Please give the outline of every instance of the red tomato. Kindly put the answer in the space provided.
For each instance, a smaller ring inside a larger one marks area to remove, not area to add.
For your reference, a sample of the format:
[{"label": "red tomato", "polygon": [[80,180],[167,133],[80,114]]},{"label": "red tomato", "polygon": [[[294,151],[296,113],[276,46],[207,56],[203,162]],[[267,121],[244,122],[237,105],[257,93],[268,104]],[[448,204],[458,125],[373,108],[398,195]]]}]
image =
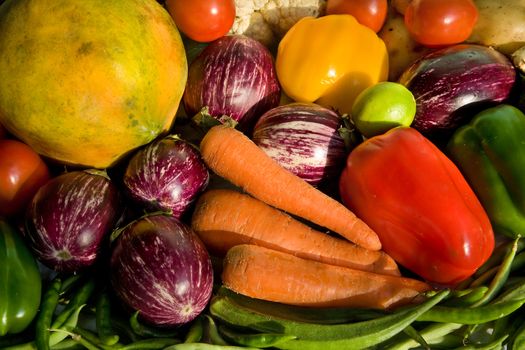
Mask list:
[{"label": "red tomato", "polygon": [[224,35],[230,30],[233,24],[235,16],[235,4],[233,0],[167,0],[166,5],[168,10],[180,31],[193,40],[200,42],[209,42],[215,40]]},{"label": "red tomato", "polygon": [[442,46],[456,44],[464,41],[470,36],[478,18],[478,11],[476,6],[472,0],[412,0],[406,9],[404,18],[407,29],[415,41],[427,46]]},{"label": "red tomato", "polygon": [[387,13],[387,0],[328,0],[327,3],[326,14],[349,14],[355,17],[358,22],[372,29],[377,33],[381,28],[385,21]]},{"label": "red tomato", "polygon": [[10,216],[20,213],[25,207],[39,188],[50,179],[50,174],[49,169],[39,155],[31,148],[27,145],[17,140],[3,139],[0,142],[0,216]]}]

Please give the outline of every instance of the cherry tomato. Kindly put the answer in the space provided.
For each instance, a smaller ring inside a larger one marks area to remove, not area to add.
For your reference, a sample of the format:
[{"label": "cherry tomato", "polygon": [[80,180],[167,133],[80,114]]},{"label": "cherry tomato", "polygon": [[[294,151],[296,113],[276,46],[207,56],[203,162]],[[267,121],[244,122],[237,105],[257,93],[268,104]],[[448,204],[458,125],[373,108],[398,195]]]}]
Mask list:
[{"label": "cherry tomato", "polygon": [[384,23],[386,18],[388,5],[387,4],[387,0],[328,0],[327,3],[326,14],[349,14],[355,17],[358,22],[372,29],[377,33],[380,30]]},{"label": "cherry tomato", "polygon": [[42,159],[34,150],[24,143],[16,140],[8,139],[2,139],[0,142],[0,216],[11,216],[22,212],[38,189],[50,179],[51,175],[48,167]]},{"label": "cherry tomato", "polygon": [[167,0],[166,5],[179,30],[191,39],[200,42],[209,42],[215,40],[224,35],[230,30],[233,24],[235,16],[235,5],[234,0]]},{"label": "cherry tomato", "polygon": [[414,40],[424,45],[432,47],[456,44],[464,41],[470,36],[478,18],[478,9],[472,0],[412,0],[406,8],[404,19],[407,28]]}]

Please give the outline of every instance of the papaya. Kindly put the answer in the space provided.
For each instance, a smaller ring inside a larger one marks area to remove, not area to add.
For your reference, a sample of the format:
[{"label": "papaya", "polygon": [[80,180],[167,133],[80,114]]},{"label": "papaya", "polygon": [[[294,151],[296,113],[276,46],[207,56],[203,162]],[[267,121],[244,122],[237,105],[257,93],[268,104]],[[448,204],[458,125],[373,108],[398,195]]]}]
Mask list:
[{"label": "papaya", "polygon": [[187,78],[188,65],[181,36],[169,13],[156,0],[5,0],[0,7],[0,122],[9,132],[29,145],[38,153],[61,164],[98,168],[109,168],[130,152],[169,131],[175,119]]}]

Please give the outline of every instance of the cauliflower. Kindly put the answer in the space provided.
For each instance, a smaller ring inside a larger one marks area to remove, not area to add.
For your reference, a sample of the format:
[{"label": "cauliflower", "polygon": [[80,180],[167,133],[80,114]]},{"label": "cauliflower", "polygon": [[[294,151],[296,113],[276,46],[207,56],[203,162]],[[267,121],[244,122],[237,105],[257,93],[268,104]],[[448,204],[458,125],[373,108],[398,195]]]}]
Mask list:
[{"label": "cauliflower", "polygon": [[271,49],[275,49],[279,41],[290,28],[299,20],[304,17],[309,16],[317,17],[323,15],[326,7],[326,0],[235,0],[236,10],[236,17],[229,34],[243,34],[251,37],[259,41]]}]

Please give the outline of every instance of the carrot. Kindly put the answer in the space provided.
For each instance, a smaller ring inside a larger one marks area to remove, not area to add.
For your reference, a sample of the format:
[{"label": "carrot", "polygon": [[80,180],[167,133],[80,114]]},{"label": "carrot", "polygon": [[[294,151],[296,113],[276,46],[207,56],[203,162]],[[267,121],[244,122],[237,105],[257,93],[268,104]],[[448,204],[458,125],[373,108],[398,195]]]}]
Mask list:
[{"label": "carrot", "polygon": [[309,184],[284,168],[271,158],[243,133],[233,128],[223,125],[219,125],[211,128],[201,140],[200,149],[203,159],[212,171],[262,201],[268,204],[331,230],[359,245],[372,250],[381,250],[381,243],[376,233],[342,204]]},{"label": "carrot", "polygon": [[253,298],[293,305],[313,307],[342,307],[384,309],[389,309],[408,304],[419,300],[420,293],[432,289],[429,285],[421,281],[405,277],[378,274],[337,266],[300,258],[290,254],[254,245],[237,245],[230,249],[225,257],[222,278],[223,284],[228,288],[236,292]]},{"label": "carrot", "polygon": [[226,189],[214,189],[203,193],[199,198],[196,204],[191,221],[192,228],[200,237],[211,253],[223,257],[231,247],[241,244],[254,244],[296,255],[302,258],[320,261],[326,263],[379,273],[394,275],[400,275],[396,262],[388,255],[382,251],[374,251],[356,245],[346,240],[340,239],[315,230],[293,218],[289,215],[254,198],[249,195]]}]

